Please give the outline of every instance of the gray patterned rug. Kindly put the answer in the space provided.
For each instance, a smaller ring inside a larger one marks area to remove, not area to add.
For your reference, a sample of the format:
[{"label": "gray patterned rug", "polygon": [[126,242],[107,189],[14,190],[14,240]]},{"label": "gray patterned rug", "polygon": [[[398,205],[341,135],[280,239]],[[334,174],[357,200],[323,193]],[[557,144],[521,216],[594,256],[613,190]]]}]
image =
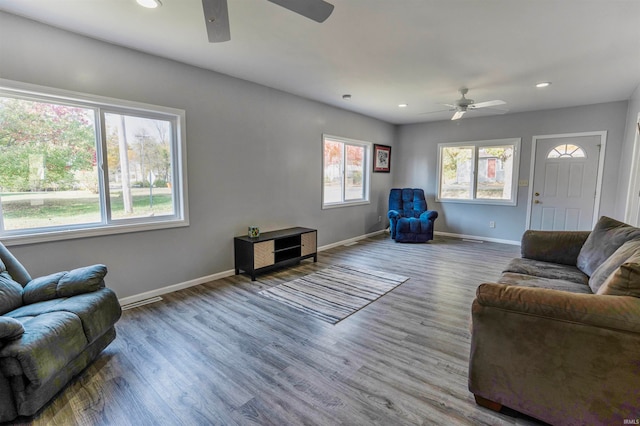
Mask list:
[{"label": "gray patterned rug", "polygon": [[326,269],[268,289],[260,291],[261,295],[280,302],[331,324],[335,324],[374,301],[410,278],[395,274],[345,265],[334,265]]}]

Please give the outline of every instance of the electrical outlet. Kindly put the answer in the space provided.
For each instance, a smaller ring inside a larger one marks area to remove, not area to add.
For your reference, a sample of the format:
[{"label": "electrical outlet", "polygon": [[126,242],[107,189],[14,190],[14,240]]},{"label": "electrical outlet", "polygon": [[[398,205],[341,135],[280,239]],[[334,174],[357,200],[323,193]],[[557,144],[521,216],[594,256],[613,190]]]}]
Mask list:
[{"label": "electrical outlet", "polygon": [[490,221],[489,223],[489,227],[491,228],[495,228],[495,221]]}]

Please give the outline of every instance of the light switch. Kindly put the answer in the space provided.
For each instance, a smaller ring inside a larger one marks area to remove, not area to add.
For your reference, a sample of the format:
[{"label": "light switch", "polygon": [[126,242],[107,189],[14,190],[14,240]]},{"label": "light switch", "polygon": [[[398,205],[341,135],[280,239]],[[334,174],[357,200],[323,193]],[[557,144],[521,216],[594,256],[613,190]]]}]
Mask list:
[{"label": "light switch", "polygon": [[529,185],[529,181],[527,180],[519,180],[519,186],[521,187],[525,187]]}]

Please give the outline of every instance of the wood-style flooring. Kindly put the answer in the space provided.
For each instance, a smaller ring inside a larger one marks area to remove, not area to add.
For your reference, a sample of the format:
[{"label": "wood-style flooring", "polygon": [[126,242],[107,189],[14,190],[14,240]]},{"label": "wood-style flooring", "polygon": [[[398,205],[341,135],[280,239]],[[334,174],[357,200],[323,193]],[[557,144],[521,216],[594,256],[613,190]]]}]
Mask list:
[{"label": "wood-style flooring", "polygon": [[[30,423],[36,425],[463,425],[532,424],[530,419],[498,413],[477,406],[466,385],[470,342],[470,307],[479,283],[494,281],[511,258],[519,256],[519,247],[493,243],[482,243],[439,237],[427,244],[397,244],[386,234],[359,241],[354,246],[334,248],[320,253],[317,264],[308,259],[298,265],[259,276],[253,283],[247,275],[234,276],[162,296],[163,301],[125,311],[117,326],[118,337],[91,365]],[[378,300],[333,326],[257,294],[261,290],[302,276],[339,262],[406,275],[411,279]]]}]

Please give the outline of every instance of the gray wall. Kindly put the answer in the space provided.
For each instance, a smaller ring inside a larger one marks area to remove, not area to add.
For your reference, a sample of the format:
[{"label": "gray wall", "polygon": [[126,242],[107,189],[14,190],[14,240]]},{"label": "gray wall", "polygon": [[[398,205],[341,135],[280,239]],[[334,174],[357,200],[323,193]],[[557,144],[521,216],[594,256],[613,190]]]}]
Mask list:
[{"label": "gray wall", "polygon": [[379,215],[386,216],[387,200],[393,174],[372,174],[371,205],[321,210],[321,133],[394,146],[396,129],[393,125],[241,80],[80,36],[0,12],[0,78],[182,109],[186,110],[187,157],[190,227],[106,236],[10,247],[12,251],[35,276],[99,262],[109,266],[108,284],[122,298],[233,269],[232,236],[246,233],[248,225],[259,225],[263,231],[291,225],[318,228],[319,245],[326,245],[382,229],[385,223],[377,221]]},{"label": "gray wall", "polygon": [[[394,185],[406,187],[412,186],[425,188],[429,208],[439,212],[440,216],[435,223],[435,231],[512,241],[519,241],[525,228],[527,211],[528,187],[519,187],[517,206],[492,206],[487,204],[435,203],[437,164],[437,147],[438,143],[509,138],[518,137],[522,139],[519,178],[529,180],[531,155],[532,136],[539,135],[608,130],[600,214],[622,219],[616,206],[617,186],[619,181],[618,170],[621,156],[625,122],[627,115],[627,101],[611,103],[488,117],[466,118],[456,121],[447,121],[400,126],[395,155],[396,164],[402,164],[396,169]],[[496,228],[489,228],[489,221],[496,221]]]}]

